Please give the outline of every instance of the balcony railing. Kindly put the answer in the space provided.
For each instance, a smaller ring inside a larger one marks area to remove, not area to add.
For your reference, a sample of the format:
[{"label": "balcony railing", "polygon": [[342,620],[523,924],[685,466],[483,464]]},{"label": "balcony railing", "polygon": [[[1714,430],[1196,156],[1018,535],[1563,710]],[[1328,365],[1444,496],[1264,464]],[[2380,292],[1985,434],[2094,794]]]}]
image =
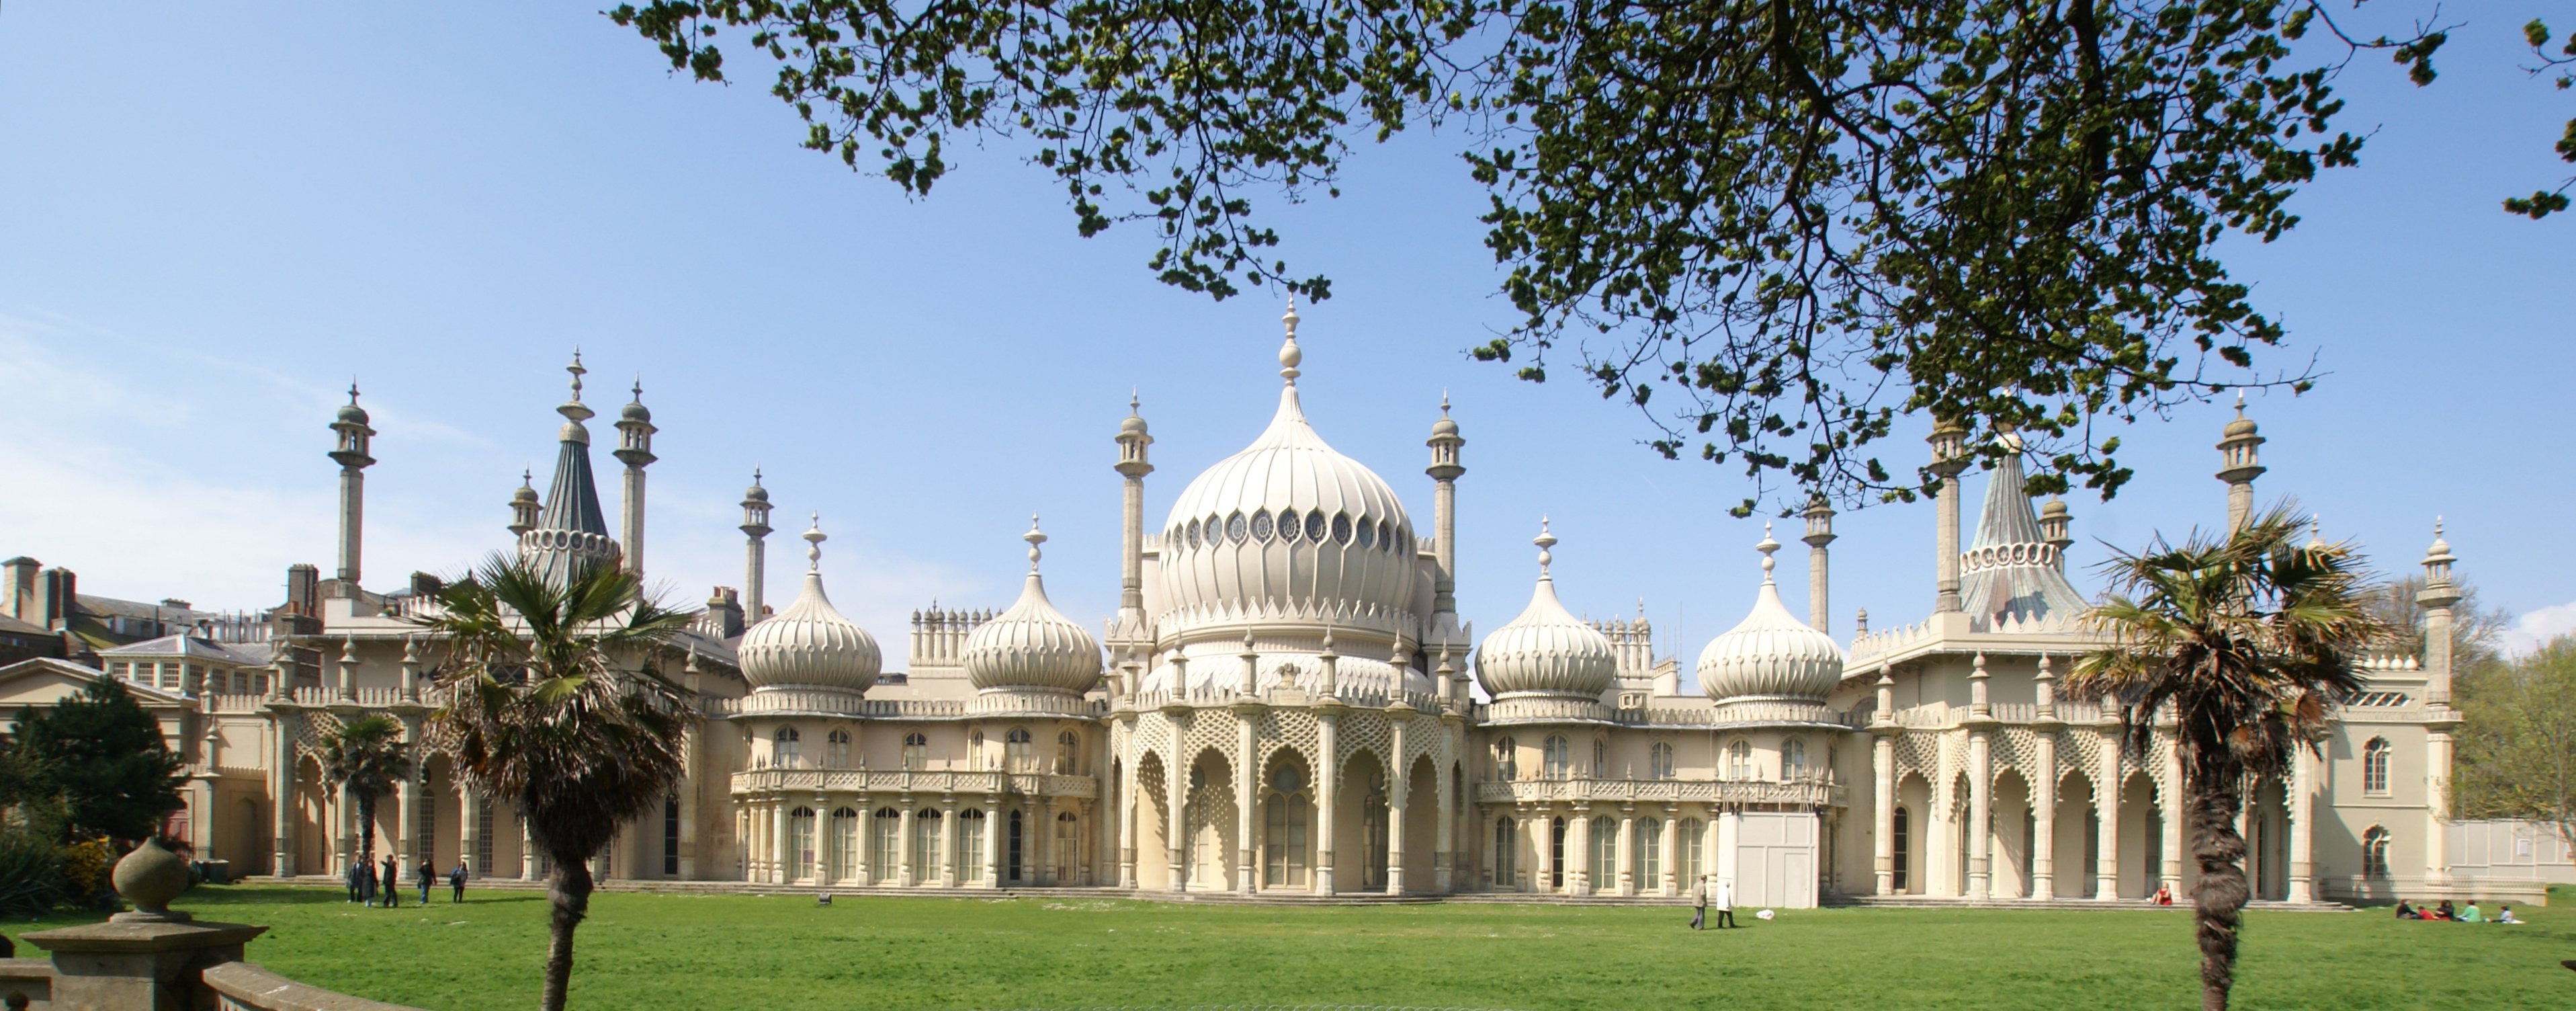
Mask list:
[{"label": "balcony railing", "polygon": [[1475,800],[1481,803],[1549,804],[1593,804],[1757,803],[1814,806],[1842,806],[1847,803],[1845,787],[1821,779],[1803,778],[1784,781],[1737,780],[1625,780],[1576,778],[1481,782],[1475,785]]},{"label": "balcony railing", "polygon": [[1100,792],[1094,777],[1043,773],[1020,773],[935,770],[782,769],[774,768],[734,773],[730,782],[734,793],[858,793],[930,795],[1018,795],[1075,798],[1096,798]]}]

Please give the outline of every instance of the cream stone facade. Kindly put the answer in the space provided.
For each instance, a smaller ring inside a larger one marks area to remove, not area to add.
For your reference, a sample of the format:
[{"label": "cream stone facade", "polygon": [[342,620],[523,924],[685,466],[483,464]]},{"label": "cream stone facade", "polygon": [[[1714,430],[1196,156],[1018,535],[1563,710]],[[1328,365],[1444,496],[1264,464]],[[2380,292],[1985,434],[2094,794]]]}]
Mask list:
[{"label": "cream stone facade", "polygon": [[[1445,403],[1429,438],[1429,528],[1377,473],[1328,447],[1301,409],[1298,316],[1290,309],[1276,413],[1249,447],[1200,471],[1150,530],[1143,506],[1153,437],[1133,408],[1114,438],[1124,506],[1119,608],[1093,632],[1048,601],[1034,522],[1023,592],[1007,610],[916,612],[902,672],[887,672],[878,640],[832,608],[819,518],[794,601],[772,616],[762,604],[772,503],[756,479],[744,498],[746,587],[718,589],[702,622],[652,662],[696,696],[685,781],[660,813],[629,826],[600,863],[607,877],[854,889],[1075,887],[1262,895],[1517,893],[1671,899],[1702,878],[1731,883],[1743,905],[1801,907],[1844,898],[1935,901],[2132,900],[2189,884],[2168,730],[2140,758],[2124,752],[2114,710],[2058,687],[2071,660],[2101,642],[2078,618],[2087,601],[2064,576],[2070,524],[2064,502],[2033,508],[2017,453],[1993,467],[1971,536],[1960,545],[1969,432],[1937,431],[1933,608],[1915,625],[1827,634],[1833,510],[1819,503],[1802,514],[1811,570],[1803,621],[1781,598],[1768,531],[1742,569],[1707,574],[1747,593],[1744,621],[1698,648],[1691,694],[1645,619],[1585,622],[1560,603],[1550,569],[1556,538],[1541,525],[1530,604],[1480,639],[1456,606],[1455,504],[1465,442]],[[422,775],[379,808],[378,837],[403,860],[529,879],[546,872],[509,807],[458,787],[422,700],[441,651],[412,624],[436,586],[373,594],[361,585],[363,481],[373,429],[354,393],[333,424],[343,493],[336,579],[297,584],[269,620],[202,643],[188,636],[108,658],[164,717],[193,774],[181,831],[204,857],[281,876],[340,874],[353,856],[353,806],[321,783],[314,755],[320,733],[362,711],[397,716],[420,751]],[[2536,902],[2537,889],[2453,867],[2444,784],[2450,768],[2450,551],[2438,537],[2425,559],[2431,622],[2423,655],[2372,655],[2319,758],[2256,788],[2244,819],[2257,898],[2289,902],[2495,894]],[[517,552],[541,566],[607,559],[643,571],[644,485],[655,427],[637,392],[616,423],[624,502],[613,534],[598,499],[578,357],[548,492],[524,483],[510,503]],[[2231,522],[2250,511],[2261,438],[2241,410],[2219,444]],[[0,705],[58,695],[79,664],[34,659],[0,671]]]}]

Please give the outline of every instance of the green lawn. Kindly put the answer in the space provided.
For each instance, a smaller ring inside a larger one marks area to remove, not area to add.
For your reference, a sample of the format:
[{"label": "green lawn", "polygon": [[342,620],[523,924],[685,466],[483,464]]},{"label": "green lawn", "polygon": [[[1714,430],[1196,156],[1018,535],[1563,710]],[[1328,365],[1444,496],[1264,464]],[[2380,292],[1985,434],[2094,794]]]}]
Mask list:
[{"label": "green lawn", "polygon": [[[1289,908],[1199,906],[1086,898],[995,900],[843,897],[827,909],[808,898],[601,893],[581,934],[572,1003],[583,1008],[1052,1008],[1210,1004],[1364,1004],[1496,1009],[1835,1008],[2182,1008],[2196,1005],[2196,972],[2188,919],[2183,913],[1846,909],[1791,912],[1732,931],[1686,932],[1682,909],[1477,905]],[[2560,908],[2531,910],[2526,927],[2396,922],[2385,914],[2253,913],[2240,966],[2240,1008],[2576,1008],[2576,975],[2557,963],[2576,956],[2576,891],[2560,890]],[[447,1011],[527,1008],[536,1001],[546,910],[539,892],[480,891],[464,907],[350,908],[336,892],[268,887],[201,888],[178,903],[205,918],[268,924],[274,929],[250,948],[250,959],[303,981],[359,995]],[[76,918],[7,925],[11,935]]]}]

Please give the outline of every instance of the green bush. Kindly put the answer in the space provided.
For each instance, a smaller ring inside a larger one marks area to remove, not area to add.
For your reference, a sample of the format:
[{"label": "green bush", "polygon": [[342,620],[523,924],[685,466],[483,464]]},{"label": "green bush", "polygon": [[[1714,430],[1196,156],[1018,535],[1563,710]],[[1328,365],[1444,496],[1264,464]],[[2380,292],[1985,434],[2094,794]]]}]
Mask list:
[{"label": "green bush", "polygon": [[0,915],[39,914],[52,908],[72,894],[71,882],[66,873],[65,850],[48,837],[23,826],[0,827]]}]

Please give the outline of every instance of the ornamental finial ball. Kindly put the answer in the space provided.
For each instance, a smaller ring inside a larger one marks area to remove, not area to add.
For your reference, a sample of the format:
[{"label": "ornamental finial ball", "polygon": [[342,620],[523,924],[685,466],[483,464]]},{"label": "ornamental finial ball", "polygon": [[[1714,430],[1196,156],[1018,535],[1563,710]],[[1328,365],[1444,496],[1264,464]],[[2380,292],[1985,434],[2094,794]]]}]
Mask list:
[{"label": "ornamental finial ball", "polygon": [[1763,540],[1756,545],[1756,550],[1762,554],[1761,566],[1764,573],[1764,582],[1769,583],[1773,582],[1773,572],[1777,562],[1772,555],[1782,547],[1773,537],[1771,524],[1766,521],[1764,530],[1765,534]]},{"label": "ornamental finial ball", "polygon": [[111,883],[118,894],[137,906],[134,912],[117,914],[116,919],[131,922],[184,922],[192,918],[187,913],[169,910],[168,904],[189,888],[188,867],[184,860],[163,846],[157,838],[151,838],[118,861],[111,871]]},{"label": "ornamental finial ball", "polygon": [[1029,544],[1028,555],[1032,573],[1037,572],[1041,554],[1041,546],[1048,538],[1039,528],[1039,517],[1033,513],[1031,529],[1021,538]]},{"label": "ornamental finial ball", "polygon": [[1548,517],[1542,516],[1542,532],[1532,540],[1539,548],[1538,560],[1540,567],[1540,579],[1550,579],[1549,570],[1552,561],[1552,547],[1560,541],[1550,532]]},{"label": "ornamental finial ball", "polygon": [[819,572],[820,545],[829,538],[819,528],[819,512],[812,514],[810,529],[801,536],[809,542],[808,556],[809,560],[809,572]]},{"label": "ornamental finial ball", "polygon": [[1285,330],[1285,338],[1278,356],[1281,366],[1280,375],[1292,387],[1300,374],[1298,367],[1302,360],[1302,354],[1297,344],[1297,328],[1299,321],[1292,295],[1282,319]]}]

